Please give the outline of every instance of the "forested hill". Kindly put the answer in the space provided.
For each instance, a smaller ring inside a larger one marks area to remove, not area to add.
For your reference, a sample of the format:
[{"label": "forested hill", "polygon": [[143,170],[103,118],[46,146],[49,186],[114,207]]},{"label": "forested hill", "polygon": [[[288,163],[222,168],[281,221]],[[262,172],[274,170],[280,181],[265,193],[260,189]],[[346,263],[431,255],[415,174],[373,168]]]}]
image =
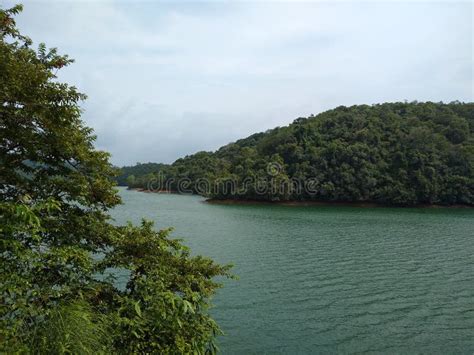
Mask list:
[{"label": "forested hill", "polygon": [[119,174],[116,178],[118,185],[123,186],[132,185],[141,180],[149,178],[151,176],[148,174],[153,174],[167,166],[166,164],[156,163],[150,163],[138,163],[133,166],[125,166],[121,168]]},{"label": "forested hill", "polygon": [[[167,189],[192,191],[218,199],[243,199],[277,201],[290,200],[355,201],[375,202],[398,205],[431,204],[474,204],[474,103],[388,103],[373,105],[342,106],[307,118],[298,118],[290,125],[255,134],[227,145],[214,152],[201,152],[179,159],[169,166],[163,166],[155,171],[155,175],[168,182]],[[131,187],[146,187],[151,175],[145,178],[137,176]],[[229,188],[228,181],[236,182],[238,189]]]}]

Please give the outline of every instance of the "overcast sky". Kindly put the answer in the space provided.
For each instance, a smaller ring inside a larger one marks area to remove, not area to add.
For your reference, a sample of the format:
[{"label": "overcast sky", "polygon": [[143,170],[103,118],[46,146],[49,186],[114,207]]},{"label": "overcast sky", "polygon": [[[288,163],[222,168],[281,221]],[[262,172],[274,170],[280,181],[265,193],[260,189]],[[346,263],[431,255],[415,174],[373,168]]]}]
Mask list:
[{"label": "overcast sky", "polygon": [[[473,101],[473,2],[409,2],[233,1],[192,2],[162,1],[36,1],[23,1],[25,8],[17,21],[20,29],[37,43],[45,42],[76,59],[76,63],[60,72],[60,79],[76,86],[89,97],[83,104],[85,121],[98,134],[97,147],[112,153],[112,162],[118,165],[152,161],[169,163],[180,157],[202,150],[214,150],[225,144],[253,133],[288,124],[298,117],[317,113],[340,105],[369,104],[390,101]],[[4,8],[16,2],[2,1]]]}]

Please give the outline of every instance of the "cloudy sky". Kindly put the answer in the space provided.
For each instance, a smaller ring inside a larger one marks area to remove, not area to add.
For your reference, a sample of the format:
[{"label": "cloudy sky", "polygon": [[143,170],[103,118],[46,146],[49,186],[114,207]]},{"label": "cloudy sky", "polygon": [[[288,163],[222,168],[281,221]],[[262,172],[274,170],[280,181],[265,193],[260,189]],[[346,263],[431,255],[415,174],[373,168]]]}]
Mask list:
[{"label": "cloudy sky", "polygon": [[[289,123],[298,117],[320,112],[340,105],[367,104],[401,100],[436,101],[473,101],[473,2],[403,2],[241,1],[44,1],[22,1],[26,8],[17,21],[19,27],[37,43],[45,42],[76,59],[76,63],[60,72],[60,79],[76,86],[89,97],[83,104],[85,120],[98,134],[97,147],[111,152],[113,163],[120,165],[138,162],[171,162],[182,156],[202,150],[214,150],[225,144],[253,133]],[[15,2],[1,1],[6,8]]]}]

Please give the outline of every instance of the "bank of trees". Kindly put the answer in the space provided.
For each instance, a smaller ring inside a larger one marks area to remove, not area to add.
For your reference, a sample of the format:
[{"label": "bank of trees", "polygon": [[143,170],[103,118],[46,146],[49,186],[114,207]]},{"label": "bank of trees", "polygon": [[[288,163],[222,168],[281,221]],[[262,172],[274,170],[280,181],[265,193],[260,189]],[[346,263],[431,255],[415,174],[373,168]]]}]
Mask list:
[{"label": "bank of trees", "polygon": [[[243,189],[234,191],[217,188],[210,189],[205,195],[214,198],[226,199],[287,200],[366,201],[398,205],[431,204],[474,204],[474,103],[396,102],[373,105],[342,106],[315,116],[296,119],[291,125],[256,134],[227,145],[212,153],[202,152],[180,159],[159,171],[165,180],[189,178],[192,191],[202,193],[195,184],[205,178],[214,186],[223,186],[216,182],[229,180],[236,181],[239,187],[248,178],[274,184],[295,186],[299,183],[302,189],[268,189],[263,193],[259,193],[252,184]],[[143,180],[141,186],[146,188],[146,182],[158,175],[157,171]],[[169,184],[174,189],[179,189],[176,182]],[[275,171],[269,173],[269,166],[277,167]],[[311,188],[304,188],[309,180]]]},{"label": "bank of trees", "polygon": [[[21,5],[7,10],[0,10],[0,353],[58,354],[63,353],[202,353],[215,351],[214,340],[220,329],[207,312],[210,298],[218,286],[213,277],[228,275],[229,266],[221,266],[206,258],[190,255],[189,250],[179,242],[170,238],[170,230],[155,231],[151,223],[145,221],[139,226],[112,226],[107,210],[121,202],[111,178],[117,173],[109,162],[109,154],[94,149],[92,131],[81,122],[79,102],[86,97],[73,87],[58,81],[54,73],[71,63],[71,59],[41,45],[37,51],[31,48],[31,40],[18,32],[14,18],[21,10]],[[109,270],[120,270],[129,277],[125,288],[119,288]]]},{"label": "bank of trees", "polygon": [[136,184],[139,185],[143,184],[146,176],[149,174],[155,173],[160,170],[161,170],[167,166],[166,164],[156,163],[137,163],[132,166],[125,166],[120,168],[118,174],[115,178],[118,185],[123,186],[132,186]]}]

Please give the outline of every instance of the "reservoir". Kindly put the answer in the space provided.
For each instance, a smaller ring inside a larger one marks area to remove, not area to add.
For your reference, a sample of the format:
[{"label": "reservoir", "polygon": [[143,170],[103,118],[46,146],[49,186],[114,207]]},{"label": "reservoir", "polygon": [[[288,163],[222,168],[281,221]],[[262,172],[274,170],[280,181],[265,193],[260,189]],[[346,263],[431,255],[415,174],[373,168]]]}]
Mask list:
[{"label": "reservoir", "polygon": [[224,280],[224,286],[213,299],[214,308],[210,311],[226,335],[219,338],[219,347],[223,354],[238,354],[381,353],[441,353],[472,354],[474,350],[474,208],[369,208],[334,206],[224,205],[209,204],[200,196],[143,193],[119,188],[124,204],[111,211],[116,222],[122,224],[128,221],[139,223],[142,217],[155,221],[157,229],[175,227],[172,237],[181,239],[194,253],[211,257],[220,263],[232,263],[239,280]]}]

